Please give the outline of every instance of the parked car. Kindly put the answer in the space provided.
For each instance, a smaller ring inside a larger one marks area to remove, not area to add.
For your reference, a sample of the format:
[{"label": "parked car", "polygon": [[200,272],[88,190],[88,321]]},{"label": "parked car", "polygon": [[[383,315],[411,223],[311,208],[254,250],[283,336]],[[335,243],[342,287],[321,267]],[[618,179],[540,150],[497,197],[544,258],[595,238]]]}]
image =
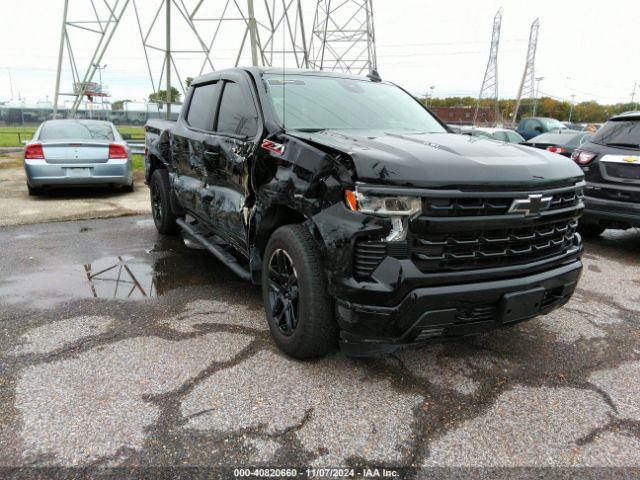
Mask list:
[{"label": "parked car", "polygon": [[242,278],[262,285],[266,319],[276,345],[289,355],[301,358],[323,355],[339,344],[348,355],[362,355],[391,351],[403,345],[482,332],[550,312],[570,299],[582,270],[580,237],[574,233],[582,207],[583,174],[575,163],[545,151],[453,134],[410,94],[389,82],[332,72],[284,71],[280,69],[238,68],[203,75],[192,82],[178,122],[148,120],[146,127],[145,177],[150,187],[153,220],[162,234],[187,233]]},{"label": "parked car", "polygon": [[589,132],[580,132],[568,131],[564,133],[547,133],[536,136],[524,143],[524,145],[547,150],[547,151],[565,156],[570,157],[574,150],[581,145],[584,138],[590,136]]},{"label": "parked car", "polygon": [[477,132],[482,132],[488,135],[492,139],[509,143],[522,143],[525,141],[523,137],[514,130],[501,128],[477,127],[473,130]]},{"label": "parked car", "polygon": [[538,117],[530,117],[526,118],[522,118],[517,126],[516,130],[526,141],[538,135],[545,133],[555,133],[569,131],[569,130],[564,124],[557,120],[552,118]]},{"label": "parked car", "polygon": [[580,223],[580,231],[585,236],[592,237],[600,235],[606,228],[625,229],[633,227],[640,227],[640,112],[631,112],[613,117],[573,152],[572,158],[584,171],[587,183],[585,190],[585,214]]},{"label": "parked car", "polygon": [[103,121],[65,119],[44,121],[36,131],[31,141],[26,144],[24,155],[24,164],[29,195],[39,195],[45,187],[61,187],[98,185],[119,186],[128,191],[133,191],[134,185],[131,156],[128,146],[112,123]]}]

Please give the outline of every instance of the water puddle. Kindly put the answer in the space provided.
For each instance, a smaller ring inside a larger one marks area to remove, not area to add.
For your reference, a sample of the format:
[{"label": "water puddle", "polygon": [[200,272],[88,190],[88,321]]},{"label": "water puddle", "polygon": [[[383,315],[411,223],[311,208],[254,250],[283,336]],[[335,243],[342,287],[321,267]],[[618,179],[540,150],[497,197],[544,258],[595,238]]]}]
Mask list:
[{"label": "water puddle", "polygon": [[0,279],[0,302],[11,304],[25,303],[38,308],[47,308],[65,301],[76,299],[110,299],[138,301],[160,296],[177,287],[205,285],[226,286],[239,281],[231,272],[206,251],[197,249],[200,246],[189,240],[170,239],[159,242],[150,248],[132,253],[101,257],[88,263],[55,264],[56,258],[52,256],[52,263],[41,266],[38,271],[30,270],[23,273],[13,271]]}]

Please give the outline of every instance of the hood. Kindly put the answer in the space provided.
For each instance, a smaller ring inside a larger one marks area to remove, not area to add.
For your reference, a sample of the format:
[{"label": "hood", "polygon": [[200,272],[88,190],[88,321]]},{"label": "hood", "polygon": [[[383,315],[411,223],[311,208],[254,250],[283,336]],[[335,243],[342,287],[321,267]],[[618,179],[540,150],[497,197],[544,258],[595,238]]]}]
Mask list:
[{"label": "hood", "polygon": [[358,181],[365,183],[423,188],[511,187],[556,185],[583,178],[582,170],[572,161],[559,155],[530,147],[450,133],[402,133],[371,131],[350,131],[326,130],[318,133],[290,132],[291,136],[349,154],[354,162]]}]

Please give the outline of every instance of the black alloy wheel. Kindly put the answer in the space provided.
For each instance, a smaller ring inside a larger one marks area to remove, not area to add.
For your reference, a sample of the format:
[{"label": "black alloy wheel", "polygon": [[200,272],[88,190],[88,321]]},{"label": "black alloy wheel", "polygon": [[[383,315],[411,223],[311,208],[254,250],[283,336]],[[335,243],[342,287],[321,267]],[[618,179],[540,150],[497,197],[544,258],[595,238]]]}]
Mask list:
[{"label": "black alloy wheel", "polygon": [[298,324],[298,319],[299,311],[298,307],[299,291],[297,273],[292,260],[288,253],[284,250],[280,248],[274,251],[269,261],[269,302],[271,309],[270,314],[273,322],[279,329],[281,333],[288,336],[293,334]]}]

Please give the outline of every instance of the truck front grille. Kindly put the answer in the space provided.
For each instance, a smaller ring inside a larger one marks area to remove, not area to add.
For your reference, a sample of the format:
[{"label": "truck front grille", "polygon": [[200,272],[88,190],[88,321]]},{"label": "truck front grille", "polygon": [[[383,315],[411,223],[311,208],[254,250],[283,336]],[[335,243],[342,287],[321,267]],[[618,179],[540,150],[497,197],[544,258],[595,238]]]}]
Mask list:
[{"label": "truck front grille", "polygon": [[[519,265],[560,257],[578,250],[577,221],[583,208],[583,195],[584,181],[571,186],[528,192],[514,192],[507,194],[452,191],[456,195],[447,196],[445,192],[423,197],[423,210],[420,216],[410,221],[406,242],[387,242],[365,238],[360,239],[355,243],[353,271],[356,278],[364,280],[369,279],[378,266],[388,257],[399,259],[410,259],[418,269],[425,273],[452,272]],[[532,215],[509,214],[508,210],[515,199],[527,199],[533,194],[551,197],[551,203]],[[467,312],[460,315],[472,318],[492,315],[492,312]]]},{"label": "truck front grille", "polygon": [[468,232],[424,234],[419,236],[412,235],[409,240],[412,260],[423,271],[445,271],[495,267],[504,265],[526,263],[564,253],[573,245],[577,225],[577,221],[562,221],[554,223],[532,226],[501,229],[480,229]]},{"label": "truck front grille", "polygon": [[[440,198],[423,198],[423,214],[432,217],[458,217],[477,216],[506,215],[515,197],[501,198],[487,198],[472,196],[474,197]],[[551,194],[552,200],[549,209],[554,210],[573,207],[577,207],[581,202],[583,195],[582,188]]]}]

